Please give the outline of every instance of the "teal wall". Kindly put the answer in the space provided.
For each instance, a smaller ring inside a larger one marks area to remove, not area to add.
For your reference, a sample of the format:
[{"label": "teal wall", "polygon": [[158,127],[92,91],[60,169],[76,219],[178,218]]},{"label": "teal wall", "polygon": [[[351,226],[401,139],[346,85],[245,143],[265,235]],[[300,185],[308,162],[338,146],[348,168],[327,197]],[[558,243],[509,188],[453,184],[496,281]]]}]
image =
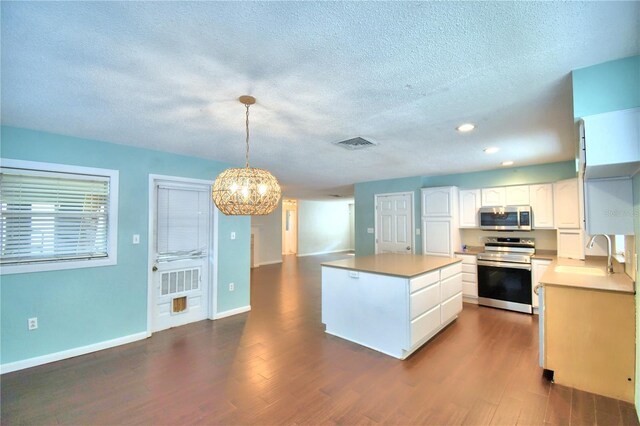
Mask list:
[{"label": "teal wall", "polygon": [[[425,187],[448,186],[457,186],[461,188],[475,188],[508,185],[542,183],[549,182],[575,177],[576,173],[575,161],[569,161],[522,167],[508,168],[477,172],[436,176],[412,177],[359,183],[355,184],[355,247],[356,255],[360,256],[374,254],[375,250],[374,234],[368,234],[366,229],[375,227],[375,214],[374,195],[379,194],[399,192],[414,192],[415,207],[414,205],[415,228],[420,228],[420,189]],[[416,253],[422,253],[422,244],[420,236],[416,236]]]},{"label": "teal wall", "polygon": [[[580,117],[588,115],[640,107],[640,55],[608,62],[572,71],[573,86],[574,117]],[[636,408],[640,407],[640,297],[636,291],[636,375],[635,402]],[[636,239],[636,253],[640,253],[640,174],[634,177],[632,182],[634,198],[634,228]]]},{"label": "teal wall", "polygon": [[640,107],[640,55],[627,58],[616,60],[572,71],[574,116],[576,118],[594,114]]},{"label": "teal wall", "polygon": [[[149,173],[212,180],[227,166],[218,162],[96,141],[69,137],[9,127],[1,127],[0,157],[6,158],[103,168],[119,170],[118,264],[114,266],[0,276],[0,326],[0,360],[3,364],[93,344],[145,331],[147,318],[148,198]],[[219,214],[218,279],[217,310],[220,312],[249,305],[250,284],[250,217],[229,217]],[[39,327],[36,331],[27,331],[27,319],[31,317],[38,317]],[[132,234],[141,234],[140,245],[132,245]],[[228,292],[228,282],[235,282],[235,292]],[[237,233],[237,240],[229,240],[231,230]]]}]

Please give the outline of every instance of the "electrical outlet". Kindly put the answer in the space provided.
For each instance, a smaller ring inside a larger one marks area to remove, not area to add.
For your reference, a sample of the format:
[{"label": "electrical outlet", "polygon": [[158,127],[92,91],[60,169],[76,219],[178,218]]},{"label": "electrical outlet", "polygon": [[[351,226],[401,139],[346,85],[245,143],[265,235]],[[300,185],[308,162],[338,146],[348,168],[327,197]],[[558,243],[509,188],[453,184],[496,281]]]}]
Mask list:
[{"label": "electrical outlet", "polygon": [[230,237],[231,240],[235,240],[236,238],[236,232],[231,232]]},{"label": "electrical outlet", "polygon": [[374,228],[367,228],[367,233],[369,234],[373,234],[374,232]]},{"label": "electrical outlet", "polygon": [[140,242],[140,235],[138,234],[134,234],[132,239],[132,243],[135,244],[139,244]]},{"label": "electrical outlet", "polygon": [[29,318],[28,321],[28,329],[30,330],[34,330],[38,328],[38,321],[37,317],[33,317],[35,318]]},{"label": "electrical outlet", "polygon": [[235,284],[233,283],[229,283],[229,291],[231,291],[231,292],[235,290]]}]

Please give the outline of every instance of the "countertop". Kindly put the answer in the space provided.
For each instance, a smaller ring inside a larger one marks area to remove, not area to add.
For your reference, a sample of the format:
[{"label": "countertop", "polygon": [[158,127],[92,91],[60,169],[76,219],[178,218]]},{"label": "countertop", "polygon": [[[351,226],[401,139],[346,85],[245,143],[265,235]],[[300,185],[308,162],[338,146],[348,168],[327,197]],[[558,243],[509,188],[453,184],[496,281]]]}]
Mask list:
[{"label": "countertop", "polygon": [[555,258],[540,279],[540,282],[546,286],[564,286],[595,290],[635,294],[635,288],[634,281],[621,270],[619,265],[614,262],[614,267],[615,273],[600,276],[569,272],[557,272],[556,267],[561,266],[595,268],[606,271],[607,258],[600,256],[587,256],[586,261],[563,258]]},{"label": "countertop", "polygon": [[461,262],[461,259],[434,256],[422,255],[396,254],[386,253],[376,255],[351,257],[347,259],[322,263],[322,266],[386,275],[401,277],[406,278],[411,278],[456,263]]}]

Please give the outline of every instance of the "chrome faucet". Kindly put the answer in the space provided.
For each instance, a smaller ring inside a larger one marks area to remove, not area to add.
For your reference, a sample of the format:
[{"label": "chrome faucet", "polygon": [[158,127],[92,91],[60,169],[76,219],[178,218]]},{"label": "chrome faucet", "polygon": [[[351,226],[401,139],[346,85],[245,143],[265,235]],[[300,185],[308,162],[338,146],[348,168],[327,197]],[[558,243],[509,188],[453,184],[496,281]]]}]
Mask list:
[{"label": "chrome faucet", "polygon": [[595,240],[597,236],[601,235],[605,237],[607,241],[607,271],[609,274],[613,274],[612,255],[612,244],[611,239],[608,235],[604,234],[595,234],[597,235],[593,235],[587,245],[587,248],[591,249],[593,247]]}]

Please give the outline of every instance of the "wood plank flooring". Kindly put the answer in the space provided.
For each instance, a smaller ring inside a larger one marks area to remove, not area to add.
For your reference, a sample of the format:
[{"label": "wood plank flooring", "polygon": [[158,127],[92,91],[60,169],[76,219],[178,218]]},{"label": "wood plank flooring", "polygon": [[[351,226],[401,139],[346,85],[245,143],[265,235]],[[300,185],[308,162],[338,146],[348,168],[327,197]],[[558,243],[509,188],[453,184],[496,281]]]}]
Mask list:
[{"label": "wood plank flooring", "polygon": [[538,333],[537,317],[466,304],[458,320],[404,362],[324,333],[321,317],[320,262],[345,257],[339,254],[298,258],[286,256],[284,264],[263,266],[252,271],[251,312],[215,321],[204,321],[158,333],[141,342],[1,376],[1,424],[122,424],[171,425],[194,424],[239,425],[250,424],[385,424],[424,425],[467,424],[471,425],[600,424],[605,425],[638,424],[635,408],[630,404],[552,384],[545,380],[537,363]]}]

